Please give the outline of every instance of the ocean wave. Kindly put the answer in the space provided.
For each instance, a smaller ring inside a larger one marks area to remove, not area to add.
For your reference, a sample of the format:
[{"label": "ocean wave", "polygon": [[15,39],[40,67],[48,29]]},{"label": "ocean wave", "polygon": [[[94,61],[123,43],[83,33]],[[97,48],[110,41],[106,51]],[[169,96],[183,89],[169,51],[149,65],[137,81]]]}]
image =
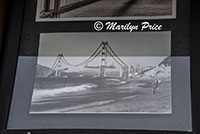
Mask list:
[{"label": "ocean wave", "polygon": [[78,86],[73,86],[60,88],[52,89],[48,89],[40,90],[34,89],[32,97],[32,101],[37,101],[42,100],[49,97],[58,97],[66,93],[74,93],[78,92],[85,91],[92,88],[97,87],[97,85],[90,83],[85,83],[87,84],[83,84]]}]

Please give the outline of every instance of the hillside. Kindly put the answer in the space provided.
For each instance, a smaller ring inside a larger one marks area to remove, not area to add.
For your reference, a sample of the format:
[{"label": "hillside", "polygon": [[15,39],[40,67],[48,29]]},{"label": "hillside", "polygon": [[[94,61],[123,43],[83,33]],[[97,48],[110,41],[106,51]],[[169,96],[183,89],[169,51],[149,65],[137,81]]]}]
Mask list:
[{"label": "hillside", "polygon": [[166,58],[161,62],[157,65],[159,66],[163,66],[161,65],[167,66],[171,66],[171,57],[168,57]]},{"label": "hillside", "polygon": [[162,61],[155,67],[150,70],[146,71],[142,76],[142,77],[149,78],[155,77],[162,78],[170,78],[171,76],[171,59],[172,58],[168,57],[166,58]]},{"label": "hillside", "polygon": [[[55,77],[55,71],[54,71],[51,69],[45,66],[39,65],[39,64],[37,65],[36,78],[46,78],[46,77],[50,78]],[[63,71],[61,73],[61,77],[64,78],[71,78],[86,77],[92,77],[86,74],[88,73],[78,72],[69,72],[68,69],[63,69]]]},{"label": "hillside", "polygon": [[49,73],[50,72],[52,71],[50,68],[37,64],[36,77],[36,78],[41,77],[41,78],[46,77]]}]

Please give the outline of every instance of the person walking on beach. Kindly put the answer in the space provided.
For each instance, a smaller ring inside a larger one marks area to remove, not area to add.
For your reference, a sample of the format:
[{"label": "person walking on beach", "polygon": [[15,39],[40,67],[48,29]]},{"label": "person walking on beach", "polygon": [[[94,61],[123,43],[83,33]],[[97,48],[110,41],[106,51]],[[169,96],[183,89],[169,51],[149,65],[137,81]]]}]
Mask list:
[{"label": "person walking on beach", "polygon": [[151,82],[152,86],[152,90],[153,94],[156,94],[156,90],[157,91],[160,89],[161,81],[159,78],[153,77],[153,80]]}]

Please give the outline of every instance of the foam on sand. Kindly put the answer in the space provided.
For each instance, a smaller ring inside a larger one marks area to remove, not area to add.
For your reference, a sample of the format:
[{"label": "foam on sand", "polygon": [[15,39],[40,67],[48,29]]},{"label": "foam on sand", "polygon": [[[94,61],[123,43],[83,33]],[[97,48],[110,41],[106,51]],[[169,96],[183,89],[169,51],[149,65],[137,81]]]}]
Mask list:
[{"label": "foam on sand", "polygon": [[52,89],[47,89],[41,90],[35,89],[33,92],[32,100],[33,102],[36,101],[42,100],[47,97],[58,97],[66,93],[74,93],[78,92],[85,91],[92,88],[97,87],[97,85],[90,83],[85,83],[87,84],[83,84],[78,86],[73,86],[60,88]]}]

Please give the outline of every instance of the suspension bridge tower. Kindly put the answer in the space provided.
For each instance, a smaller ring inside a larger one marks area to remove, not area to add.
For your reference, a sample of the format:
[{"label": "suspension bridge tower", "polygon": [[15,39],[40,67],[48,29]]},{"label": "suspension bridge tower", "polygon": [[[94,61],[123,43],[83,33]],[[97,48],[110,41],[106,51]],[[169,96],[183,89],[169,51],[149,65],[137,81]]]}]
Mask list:
[{"label": "suspension bridge tower", "polygon": [[[99,72],[99,77],[103,78],[106,77],[106,70],[111,69],[116,69],[116,67],[112,65],[109,66],[107,62],[108,62],[108,56],[116,61],[117,64],[121,67],[120,76],[120,77],[124,79],[128,78],[129,74],[128,68],[129,69],[128,65],[122,60],[120,59],[111,47],[108,42],[109,41],[102,41],[98,48],[96,50],[92,55],[93,56],[90,56],[94,58],[89,58],[89,60],[85,60],[88,62],[84,62],[82,63],[86,63],[85,69],[86,68],[93,69],[97,69],[101,70]],[[95,59],[97,56],[100,56],[100,65],[98,66],[88,66],[88,63]]]},{"label": "suspension bridge tower", "polygon": [[61,72],[62,64],[61,60],[62,61],[63,54],[60,54],[58,55],[57,68],[55,72],[55,77],[61,77]]},{"label": "suspension bridge tower", "polygon": [[101,58],[100,72],[100,77],[105,77],[105,68],[107,65],[107,48],[108,42],[102,42]]}]

